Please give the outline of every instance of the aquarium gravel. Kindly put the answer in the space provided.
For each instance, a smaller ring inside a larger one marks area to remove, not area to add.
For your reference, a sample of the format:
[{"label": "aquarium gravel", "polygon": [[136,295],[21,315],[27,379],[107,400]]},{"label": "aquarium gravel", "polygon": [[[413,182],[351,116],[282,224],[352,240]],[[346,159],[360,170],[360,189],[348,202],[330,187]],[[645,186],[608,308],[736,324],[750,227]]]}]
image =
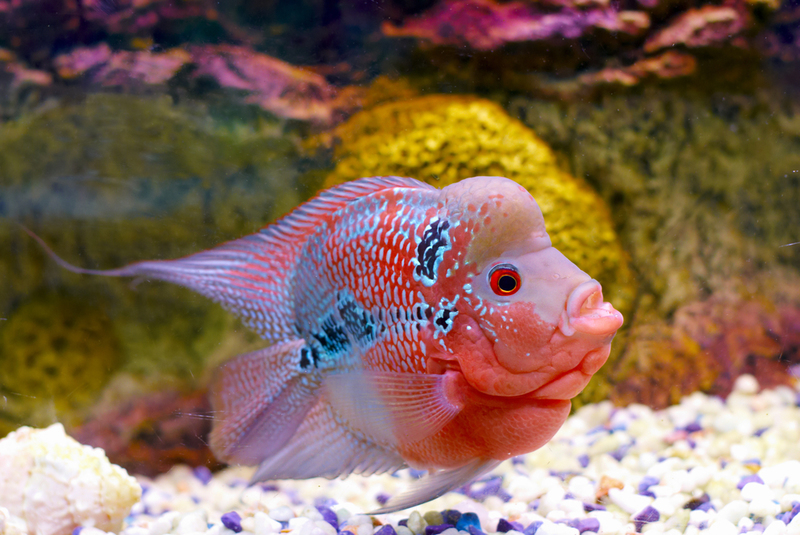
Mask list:
[{"label": "aquarium gravel", "polygon": [[[246,486],[252,469],[233,467],[212,475],[208,470],[179,467],[156,479],[138,477],[144,495],[125,522],[124,535],[206,534],[211,535],[286,533],[300,535],[413,535],[477,535],[503,532],[512,535],[556,535],[649,533],[670,535],[706,533],[716,535],[800,533],[800,413],[797,390],[784,387],[760,392],[755,378],[741,375],[727,400],[698,393],[684,398],[680,404],[657,412],[640,404],[618,409],[607,402],[586,406],[576,411],[550,443],[536,452],[512,459],[481,480],[410,511],[376,516],[366,515],[421,473],[409,469],[390,475],[332,480],[284,481]],[[84,528],[79,535],[101,535],[98,529]]]}]

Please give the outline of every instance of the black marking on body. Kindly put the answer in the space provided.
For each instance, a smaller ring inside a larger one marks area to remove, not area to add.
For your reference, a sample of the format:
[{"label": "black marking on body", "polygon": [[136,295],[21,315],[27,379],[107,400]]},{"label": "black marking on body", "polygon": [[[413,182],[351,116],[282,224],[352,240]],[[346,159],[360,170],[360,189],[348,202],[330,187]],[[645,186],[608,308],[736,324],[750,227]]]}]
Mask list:
[{"label": "black marking on body", "polygon": [[323,352],[330,355],[341,353],[350,348],[350,342],[342,325],[338,323],[332,315],[328,315],[322,323],[321,330],[311,334],[319,343]]},{"label": "black marking on body", "polygon": [[452,311],[448,309],[441,309],[435,320],[435,324],[439,326],[443,331],[448,331],[452,323]]},{"label": "black marking on body", "polygon": [[339,314],[344,324],[344,329],[359,343],[368,343],[375,339],[376,329],[376,323],[372,314],[363,308],[350,296],[340,296],[337,306]]},{"label": "black marking on body", "polygon": [[448,221],[440,219],[430,223],[426,228],[417,249],[417,262],[415,268],[415,275],[423,280],[436,281],[436,270],[443,254],[445,249],[449,249],[450,245],[446,232],[450,225]]},{"label": "black marking on body", "polygon": [[309,368],[313,365],[315,368],[318,367],[319,361],[319,351],[316,347],[312,346],[310,347],[306,346],[301,349],[300,354],[301,355],[300,362],[300,367],[305,370]]}]

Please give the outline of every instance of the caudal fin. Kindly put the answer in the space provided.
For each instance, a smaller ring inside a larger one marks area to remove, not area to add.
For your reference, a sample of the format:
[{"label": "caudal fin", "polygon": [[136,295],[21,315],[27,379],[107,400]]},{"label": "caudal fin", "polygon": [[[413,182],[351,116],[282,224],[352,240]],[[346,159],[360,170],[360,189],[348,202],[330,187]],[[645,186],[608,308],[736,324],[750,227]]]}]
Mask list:
[{"label": "caudal fin", "polygon": [[215,301],[243,318],[244,322],[266,339],[274,342],[297,338],[291,280],[300,252],[309,234],[325,224],[335,212],[354,200],[373,193],[396,187],[433,189],[428,185],[409,178],[395,177],[371,177],[343,184],[325,191],[313,199],[301,205],[284,218],[254,234],[222,244],[212,249],[173,260],[157,260],[137,262],[120,268],[105,270],[94,270],[77,267],[60,258],[37,236],[29,230],[25,229],[61,267],[76,273],[95,275],[143,277],[167,281],[187,287]]}]

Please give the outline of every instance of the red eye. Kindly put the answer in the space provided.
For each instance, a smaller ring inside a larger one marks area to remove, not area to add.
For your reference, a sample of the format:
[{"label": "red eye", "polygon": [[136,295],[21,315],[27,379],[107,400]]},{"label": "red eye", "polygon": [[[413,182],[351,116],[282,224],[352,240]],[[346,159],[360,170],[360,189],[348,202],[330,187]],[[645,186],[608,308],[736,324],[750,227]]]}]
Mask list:
[{"label": "red eye", "polygon": [[521,279],[516,269],[512,266],[508,264],[501,264],[492,269],[489,275],[489,281],[492,291],[499,296],[508,296],[514,294],[519,290],[521,283]]}]

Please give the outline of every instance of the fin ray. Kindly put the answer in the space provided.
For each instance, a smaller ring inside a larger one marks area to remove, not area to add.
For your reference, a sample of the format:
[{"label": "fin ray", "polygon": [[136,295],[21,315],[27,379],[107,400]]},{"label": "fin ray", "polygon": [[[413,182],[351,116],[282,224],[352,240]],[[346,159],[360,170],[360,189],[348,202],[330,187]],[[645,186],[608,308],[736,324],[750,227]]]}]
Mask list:
[{"label": "fin ray", "polygon": [[476,459],[463,466],[452,469],[443,469],[429,474],[411,485],[401,493],[393,497],[381,508],[368,514],[379,514],[390,513],[416,506],[434,499],[448,492],[464,485],[495,468],[501,462],[496,460]]},{"label": "fin ray", "polygon": [[399,443],[414,443],[439,431],[459,413],[462,407],[458,401],[449,398],[445,391],[445,375],[368,371],[352,371],[343,373],[330,374],[323,379],[323,391],[334,409],[349,426],[379,441]]}]

